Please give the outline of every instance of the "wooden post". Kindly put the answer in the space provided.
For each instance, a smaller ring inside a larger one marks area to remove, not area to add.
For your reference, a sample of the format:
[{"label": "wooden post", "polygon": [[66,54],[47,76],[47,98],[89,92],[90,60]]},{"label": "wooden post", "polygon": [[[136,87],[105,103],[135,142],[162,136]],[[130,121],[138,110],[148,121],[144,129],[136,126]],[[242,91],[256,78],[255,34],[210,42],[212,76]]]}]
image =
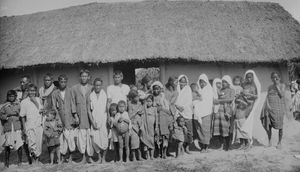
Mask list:
[{"label": "wooden post", "polygon": [[166,77],[166,73],[165,68],[166,68],[164,63],[163,63],[159,65],[160,71],[160,80],[162,83],[166,83],[167,78]]},{"label": "wooden post", "polygon": [[38,87],[39,89],[40,86],[39,85],[37,73],[36,71],[36,67],[33,67],[32,72],[32,83]]},{"label": "wooden post", "polygon": [[114,68],[113,70],[113,64],[108,64],[108,77],[109,85],[113,84],[113,72]]}]

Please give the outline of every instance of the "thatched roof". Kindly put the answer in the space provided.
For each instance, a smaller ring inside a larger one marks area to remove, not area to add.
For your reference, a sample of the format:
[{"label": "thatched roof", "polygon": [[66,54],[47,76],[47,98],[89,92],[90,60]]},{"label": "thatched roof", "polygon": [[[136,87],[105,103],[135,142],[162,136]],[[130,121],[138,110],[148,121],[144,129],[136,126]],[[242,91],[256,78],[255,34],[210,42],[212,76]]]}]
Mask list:
[{"label": "thatched roof", "polygon": [[300,57],[300,24],[278,4],[272,3],[242,2],[199,2],[194,1],[176,2],[149,2],[132,3],[95,3],[51,11],[21,16],[0,18],[0,63],[2,68],[14,68],[20,66],[54,63],[75,63],[79,62],[104,63],[130,59],[163,58],[172,59],[176,58],[190,59],[202,61],[243,62],[280,62]]}]

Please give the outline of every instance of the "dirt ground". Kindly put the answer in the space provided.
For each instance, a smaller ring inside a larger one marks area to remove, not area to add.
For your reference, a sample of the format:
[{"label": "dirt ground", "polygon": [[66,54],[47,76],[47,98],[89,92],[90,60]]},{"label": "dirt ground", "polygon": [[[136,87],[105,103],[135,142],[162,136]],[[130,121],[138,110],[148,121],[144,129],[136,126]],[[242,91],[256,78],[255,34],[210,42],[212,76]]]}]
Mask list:
[{"label": "dirt ground", "polygon": [[[13,152],[11,156],[11,165],[9,169],[4,168],[3,159],[3,153],[1,153],[0,158],[1,158],[0,171],[36,171],[38,172],[43,171],[47,172],[58,171],[68,172],[69,171],[104,171],[108,172],[119,171],[170,171],[174,172],[183,171],[198,171],[203,172],[210,171],[215,172],[226,171],[231,172],[238,171],[236,172],[261,171],[300,171],[300,159],[296,159],[296,155],[300,155],[300,122],[294,121],[285,122],[284,129],[283,148],[279,150],[275,148],[277,140],[277,132],[272,133],[276,136],[273,139],[274,146],[269,148],[265,148],[264,145],[255,143],[251,150],[247,152],[240,150],[234,150],[226,151],[215,149],[215,147],[210,149],[208,153],[201,153],[194,148],[191,154],[187,154],[177,159],[173,157],[169,157],[166,159],[162,159],[158,158],[154,160],[148,160],[136,162],[120,163],[114,163],[111,156],[108,156],[107,160],[111,162],[103,164],[75,164],[49,165],[49,160],[46,148],[43,153],[41,160],[43,164],[32,166],[27,165],[25,155],[23,158],[23,162],[22,166],[16,166],[17,159],[16,152]],[[76,162],[80,161],[80,156],[77,152],[75,159]]]}]

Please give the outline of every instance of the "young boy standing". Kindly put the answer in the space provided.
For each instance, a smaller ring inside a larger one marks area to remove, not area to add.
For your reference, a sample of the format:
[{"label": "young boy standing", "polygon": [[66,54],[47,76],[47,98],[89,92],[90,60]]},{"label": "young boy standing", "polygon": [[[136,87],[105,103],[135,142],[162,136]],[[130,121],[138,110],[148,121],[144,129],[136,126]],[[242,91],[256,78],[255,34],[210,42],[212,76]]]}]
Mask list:
[{"label": "young boy standing", "polygon": [[130,135],[129,137],[129,132],[131,128],[131,123],[130,119],[126,110],[126,102],[122,100],[118,102],[118,108],[117,106],[118,112],[115,117],[115,122],[114,126],[116,127],[118,135],[119,149],[119,162],[122,161],[123,156],[123,152],[124,144],[125,142],[126,158],[126,162],[130,161],[129,160],[129,141]]},{"label": "young boy standing", "polygon": [[68,79],[66,75],[60,75],[58,78],[59,85],[57,89],[52,93],[52,100],[53,108],[57,113],[62,123],[64,129],[62,134],[60,137],[60,152],[63,156],[63,162],[66,157],[66,155],[69,151],[69,161],[67,162],[72,162],[72,154],[75,150],[76,147],[75,142],[75,136],[77,132],[75,128],[76,126],[74,115],[72,112],[76,112],[76,108],[72,100],[73,100],[71,94],[72,94],[71,90],[67,85],[67,83]]},{"label": "young boy standing", "polygon": [[18,164],[19,166],[22,162],[22,148],[23,142],[22,138],[21,123],[19,116],[20,109],[20,105],[18,101],[16,101],[17,96],[17,92],[13,90],[9,90],[7,93],[7,103],[1,108],[0,113],[0,119],[3,125],[5,139],[4,137],[5,157],[5,166],[9,168],[9,161],[10,151],[11,149],[16,150],[17,150],[18,154]]},{"label": "young boy standing", "polygon": [[[86,162],[90,163],[90,156],[92,156],[94,152],[91,144],[90,131],[90,120],[88,116],[88,111],[87,104],[89,96],[91,92],[92,86],[88,83],[90,78],[90,72],[85,69],[80,71],[80,83],[72,87],[72,96],[73,102],[76,106],[76,111],[72,112],[75,113],[75,121],[80,123],[79,124],[79,128],[78,132],[77,145],[78,149],[82,155],[82,159],[81,163],[86,163]],[[86,152],[88,156],[86,159]]]},{"label": "young boy standing", "polygon": [[48,110],[50,111],[47,111],[47,117],[44,124],[44,132],[46,139],[47,144],[50,155],[50,164],[53,165],[54,163],[54,157],[56,153],[58,161],[59,165],[61,163],[60,154],[60,139],[59,139],[62,132],[62,125],[60,120],[56,118],[56,111],[52,110]]}]

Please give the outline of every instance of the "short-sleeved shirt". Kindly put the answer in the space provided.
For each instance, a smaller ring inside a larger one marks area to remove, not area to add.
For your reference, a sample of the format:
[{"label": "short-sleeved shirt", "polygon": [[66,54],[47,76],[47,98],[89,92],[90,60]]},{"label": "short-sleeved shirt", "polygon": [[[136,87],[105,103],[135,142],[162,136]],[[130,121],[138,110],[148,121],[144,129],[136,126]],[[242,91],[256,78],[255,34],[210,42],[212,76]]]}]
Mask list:
[{"label": "short-sleeved shirt", "polygon": [[39,108],[37,108],[35,104],[31,101],[29,97],[28,97],[23,100],[22,99],[21,105],[20,116],[22,117],[26,117],[26,123],[25,123],[27,131],[29,129],[31,129],[42,125],[42,115],[39,113],[40,111],[43,107],[41,103],[41,99],[37,97],[35,97],[37,102],[39,106]]},{"label": "short-sleeved shirt", "polygon": [[110,99],[113,101],[110,103],[117,103],[121,100],[122,100],[126,102],[127,102],[127,96],[130,90],[129,86],[125,84],[123,84],[120,86],[112,85],[108,86],[107,91],[107,95],[108,99]]}]

